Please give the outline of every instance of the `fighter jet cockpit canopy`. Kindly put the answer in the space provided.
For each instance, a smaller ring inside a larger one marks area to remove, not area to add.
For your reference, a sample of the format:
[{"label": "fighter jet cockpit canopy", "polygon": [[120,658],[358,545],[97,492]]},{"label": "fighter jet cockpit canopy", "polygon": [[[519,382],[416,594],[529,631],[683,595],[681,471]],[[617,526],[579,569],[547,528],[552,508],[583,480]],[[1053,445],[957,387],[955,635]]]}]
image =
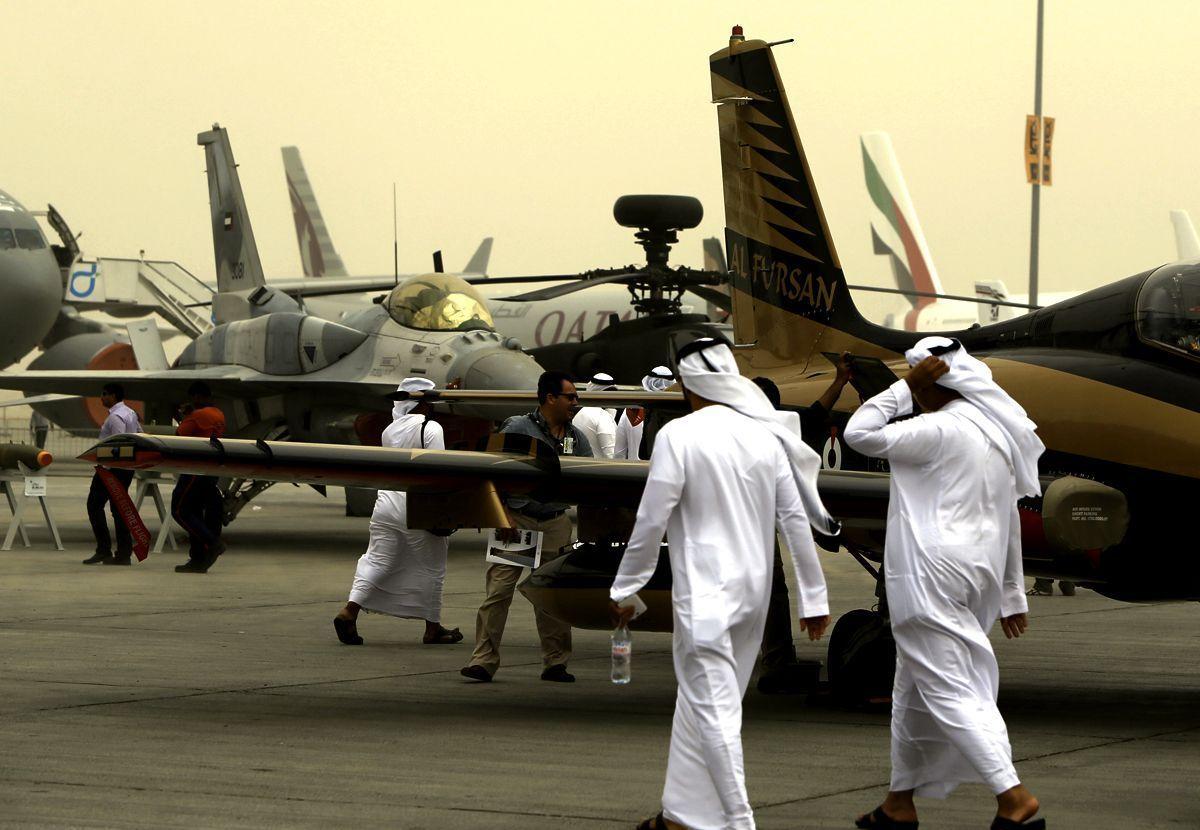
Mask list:
[{"label": "fighter jet cockpit canopy", "polygon": [[1139,292],[1137,303],[1138,330],[1142,339],[1200,360],[1200,264],[1194,262],[1165,265],[1149,276]]},{"label": "fighter jet cockpit canopy", "polygon": [[494,322],[484,298],[468,283],[459,277],[442,273],[434,273],[407,279],[392,290],[385,303],[385,307],[390,317],[400,325],[417,330],[440,331],[494,330]]}]

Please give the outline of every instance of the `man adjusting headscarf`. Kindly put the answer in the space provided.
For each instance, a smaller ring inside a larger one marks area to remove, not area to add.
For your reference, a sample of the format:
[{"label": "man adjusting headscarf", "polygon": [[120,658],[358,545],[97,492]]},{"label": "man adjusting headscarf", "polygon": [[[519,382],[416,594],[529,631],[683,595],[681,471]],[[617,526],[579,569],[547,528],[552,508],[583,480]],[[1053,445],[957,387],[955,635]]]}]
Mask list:
[{"label": "man adjusting headscarf", "polygon": [[[572,417],[572,425],[584,434],[596,457],[613,459],[615,451],[617,424],[615,417],[615,411],[597,406],[584,406]],[[606,391],[615,389],[615,382],[611,375],[599,371],[593,375],[587,387],[588,392]]]},{"label": "man adjusting headscarf", "polygon": [[[1044,449],[1023,409],[993,381],[989,369],[950,338],[928,336],[906,354],[911,368],[906,377],[864,403],[850,419],[843,435],[847,445],[864,454],[889,460],[891,474],[884,571],[890,621],[897,649],[892,712],[890,792],[881,806],[857,820],[857,827],[887,827],[918,820],[913,796],[944,798],[960,783],[982,780],[997,798],[997,827],[1021,826],[1038,812],[1038,800],[1019,782],[1005,724],[996,704],[1000,672],[987,633],[999,617],[1006,637],[1019,637],[1027,627],[1018,497],[1038,494],[1037,460]],[[915,399],[924,414],[909,419]]]},{"label": "man adjusting headscarf", "polygon": [[[815,494],[815,468],[798,471],[792,458],[817,457],[799,441],[799,426],[776,416],[759,387],[738,375],[729,346],[707,338],[690,357],[681,349],[680,379],[693,413],[668,423],[658,433],[636,522],[609,597],[617,604],[642,589],[657,567],[664,532],[669,544],[675,624],[673,650],[678,690],[659,827],[752,830],[754,822],[746,788],[740,735],[743,697],[755,665],[769,605],[776,527],[785,539],[797,576],[799,617],[812,640],[821,637],[829,620],[825,583],[809,526],[811,499],[823,529],[833,524]],[[809,499],[802,498],[801,485],[812,490]]]}]

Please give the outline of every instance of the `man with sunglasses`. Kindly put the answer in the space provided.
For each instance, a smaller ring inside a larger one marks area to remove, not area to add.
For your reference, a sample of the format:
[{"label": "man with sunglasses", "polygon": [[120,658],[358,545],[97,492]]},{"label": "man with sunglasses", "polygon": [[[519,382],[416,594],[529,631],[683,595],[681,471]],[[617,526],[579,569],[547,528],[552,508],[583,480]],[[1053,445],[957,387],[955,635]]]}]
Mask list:
[{"label": "man with sunglasses", "polygon": [[[560,455],[592,457],[593,453],[587,438],[570,423],[579,406],[579,396],[570,375],[550,370],[541,375],[538,385],[538,410],[508,419],[501,429],[502,433],[530,436],[544,443]],[[493,562],[486,571],[486,597],[478,612],[475,649],[469,664],[460,671],[463,676],[481,682],[490,682],[500,665],[500,645],[513,595],[523,568]],[[523,496],[505,496],[505,505],[516,528],[543,532],[541,560],[545,562],[557,558],[571,541],[572,527],[565,503],[542,502]],[[574,682],[575,677],[566,671],[572,650],[571,627],[535,608],[535,618],[541,642],[544,668],[540,678],[554,682]]]}]

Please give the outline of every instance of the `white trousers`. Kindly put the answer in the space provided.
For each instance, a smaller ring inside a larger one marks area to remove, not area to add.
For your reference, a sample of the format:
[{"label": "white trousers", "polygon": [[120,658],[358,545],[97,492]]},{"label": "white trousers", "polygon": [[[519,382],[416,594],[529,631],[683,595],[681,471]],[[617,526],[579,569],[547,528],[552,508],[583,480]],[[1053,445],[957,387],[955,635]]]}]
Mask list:
[{"label": "white trousers", "polygon": [[367,551],[359,558],[349,600],[368,610],[403,618],[424,619],[440,624],[443,588],[449,539],[421,530],[410,530],[397,522],[384,521],[377,510],[370,523],[370,537]]},{"label": "white trousers", "polygon": [[749,683],[761,643],[767,603],[765,596],[753,616],[717,631],[707,624],[700,639],[681,625],[681,614],[676,615],[674,654],[676,674],[679,683],[662,804],[664,816],[692,830],[754,830],[755,824],[746,788],[741,738],[742,700]]}]

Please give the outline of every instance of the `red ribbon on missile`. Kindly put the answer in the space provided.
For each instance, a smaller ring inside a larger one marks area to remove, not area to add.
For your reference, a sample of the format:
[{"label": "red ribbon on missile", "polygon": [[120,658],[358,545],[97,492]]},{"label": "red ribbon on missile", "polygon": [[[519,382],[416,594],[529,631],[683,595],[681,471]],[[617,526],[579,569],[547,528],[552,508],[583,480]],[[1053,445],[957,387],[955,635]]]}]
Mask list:
[{"label": "red ribbon on missile", "polygon": [[147,558],[150,546],[151,536],[140,516],[125,486],[110,470],[96,465],[95,471],[108,492],[116,511],[130,532],[133,542],[133,552],[139,562],[143,561]]}]

